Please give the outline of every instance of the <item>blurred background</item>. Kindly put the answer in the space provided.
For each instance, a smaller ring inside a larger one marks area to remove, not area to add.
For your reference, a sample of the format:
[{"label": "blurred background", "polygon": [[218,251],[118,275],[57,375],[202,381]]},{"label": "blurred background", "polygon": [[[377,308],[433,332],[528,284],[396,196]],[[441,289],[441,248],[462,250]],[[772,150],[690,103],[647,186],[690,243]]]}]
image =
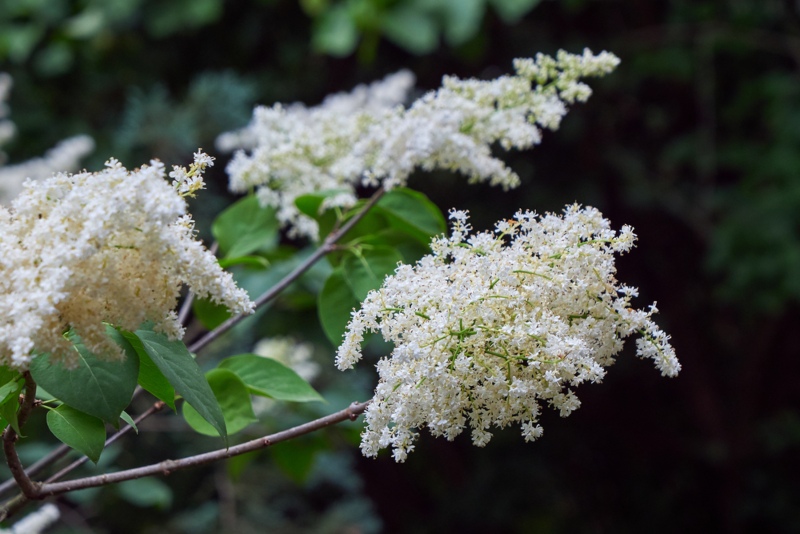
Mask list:
[{"label": "blurred background", "polygon": [[[573,107],[560,129],[532,151],[507,154],[507,161],[523,178],[523,187],[510,194],[448,175],[412,179],[410,185],[429,195],[442,209],[470,209],[477,230],[522,208],[556,211],[575,201],[600,208],[616,227],[631,223],[639,237],[638,247],[619,261],[620,279],[640,287],[639,308],[658,300],[660,325],[671,335],[684,371],[668,380],[626,348],[602,385],[580,386],[581,408],[566,420],[545,411],[543,439],[526,445],[516,430],[500,431],[484,450],[472,447],[466,435],[451,443],[424,435],[405,464],[359,456],[357,422],[224,464],[62,497],[62,520],[53,533],[202,532],[351,533],[404,532],[800,532],[800,329],[796,330],[800,279],[800,3],[792,0],[237,0],[5,0],[0,3],[0,69],[14,76],[8,104],[17,135],[3,147],[10,164],[40,155],[64,137],[91,134],[96,148],[82,165],[96,171],[110,155],[132,168],[156,156],[168,163],[186,164],[199,146],[219,157],[209,188],[192,206],[202,232],[231,198],[226,192],[225,155],[213,150],[216,135],[246,125],[254,105],[298,101],[316,105],[325,96],[406,68],[416,74],[420,92],[438,87],[442,74],[487,78],[510,72],[512,58],[544,53],[613,50],[623,61],[615,73],[591,84],[596,90],[588,104]],[[263,406],[251,438],[367,398],[377,378],[368,364],[346,374],[333,371],[333,348],[322,335],[312,303],[324,273],[312,274],[228,344],[248,351],[262,337],[288,335],[306,342],[315,384],[329,401],[329,405]],[[127,467],[219,447],[219,441],[195,436],[178,417],[164,415],[143,426],[141,434],[105,451],[100,463]],[[48,448],[22,448],[29,462]]]}]

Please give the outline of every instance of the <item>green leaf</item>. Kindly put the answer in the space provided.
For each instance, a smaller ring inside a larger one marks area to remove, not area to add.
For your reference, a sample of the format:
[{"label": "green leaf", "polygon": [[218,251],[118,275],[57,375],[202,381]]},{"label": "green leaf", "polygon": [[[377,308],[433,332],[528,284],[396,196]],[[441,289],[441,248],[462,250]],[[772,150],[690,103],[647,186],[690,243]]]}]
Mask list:
[{"label": "green leaf", "polygon": [[324,401],[317,391],[294,371],[276,360],[252,354],[243,354],[224,359],[218,367],[234,372],[246,385],[252,394],[268,397],[278,400],[285,401],[299,402]]},{"label": "green leaf", "polygon": [[153,362],[168,380],[177,393],[181,395],[216,431],[222,438],[227,438],[227,434],[223,412],[208,382],[196,362],[183,343],[179,340],[170,341],[165,335],[142,329],[134,333],[141,341],[144,349]]},{"label": "green leaf", "polygon": [[4,421],[3,428],[10,424],[17,434],[22,436],[18,423],[19,396],[24,387],[24,379],[18,371],[2,366],[0,369],[0,383],[4,384],[0,388],[0,416]]},{"label": "green leaf", "polygon": [[4,366],[0,366],[0,389],[0,405],[5,404],[14,399],[18,399],[19,392],[21,391],[24,383],[24,380],[19,372]]},{"label": "green leaf", "polygon": [[512,24],[516,22],[524,15],[537,6],[541,0],[491,0],[494,7],[498,14],[506,24]]},{"label": "green leaf", "polygon": [[335,5],[317,19],[312,36],[312,44],[315,51],[329,54],[336,57],[343,57],[351,54],[355,49],[358,39],[358,31],[353,20],[350,16],[345,5]]},{"label": "green leaf", "polygon": [[446,232],[446,221],[438,207],[423,194],[406,188],[399,188],[393,190],[380,199],[376,207],[384,214],[392,228],[408,233],[426,245],[430,243],[432,237]]},{"label": "green leaf", "polygon": [[358,254],[352,253],[347,255],[342,262],[342,267],[345,279],[350,287],[354,296],[360,301],[364,300],[369,292],[380,287],[387,276],[393,273],[397,267],[398,262],[402,262],[403,258],[396,250],[386,247],[365,248]]},{"label": "green leaf", "polygon": [[486,0],[446,0],[443,5],[443,20],[446,40],[450,46],[458,46],[466,42],[477,34],[480,30],[482,20],[485,12]]},{"label": "green leaf", "polygon": [[63,405],[53,410],[49,410],[46,419],[48,427],[55,437],[70,447],[82,453],[95,463],[97,463],[104,447],[106,437],[105,426],[101,420],[69,406]]},{"label": "green leaf", "polygon": [[[24,437],[18,424],[18,410],[20,406],[18,402],[8,402],[0,406],[0,415],[14,430],[19,436]],[[21,384],[19,390],[17,393],[17,399],[22,388]]]},{"label": "green leaf", "polygon": [[425,255],[430,253],[430,247],[407,233],[396,229],[386,229],[363,239],[359,241],[359,245],[366,245],[374,247],[388,247],[398,252],[402,258],[402,262],[406,264],[413,264]]},{"label": "green leaf", "polygon": [[133,428],[134,432],[137,434],[139,433],[138,428],[134,420],[133,419],[127,412],[123,411],[120,417],[126,423]]},{"label": "green leaf", "polygon": [[244,265],[252,268],[254,267],[264,269],[269,267],[269,262],[266,258],[259,256],[244,256],[219,259],[219,265],[224,269],[237,265]]},{"label": "green leaf", "polygon": [[270,250],[277,246],[279,225],[275,215],[276,211],[271,207],[261,207],[256,196],[251,194],[238,201],[226,209],[217,217],[212,226],[212,232],[217,241],[225,258],[236,258],[247,255],[258,250]]},{"label": "green leaf", "polygon": [[139,360],[139,372],[137,380],[138,384],[144,389],[162,401],[174,411],[176,410],[175,403],[175,391],[167,378],[155,364],[150,357],[144,347],[140,339],[134,333],[125,331],[118,331],[118,336],[113,336],[115,341],[127,351],[134,350],[138,356]]},{"label": "green leaf", "polygon": [[[229,434],[233,434],[240,431],[253,422],[257,420],[253,411],[249,390],[241,378],[231,370],[218,368],[206,373],[206,378],[221,409],[224,416],[225,425]],[[210,425],[190,404],[183,404],[183,415],[188,424],[199,433],[212,436],[216,434],[215,428]]]},{"label": "green leaf", "polygon": [[[50,393],[70,406],[111,424],[117,426],[120,415],[130,402],[136,385],[139,371],[139,359],[134,351],[127,351],[124,360],[104,360],[93,354],[84,346],[77,334],[69,336],[78,354],[77,365],[74,369],[67,369],[63,365],[51,362],[49,354],[42,354],[32,360],[30,370],[34,380]],[[116,330],[108,326],[108,334],[114,339]]]},{"label": "green leaf", "polygon": [[395,43],[412,53],[419,55],[430,53],[438,47],[438,27],[433,15],[401,3],[399,6],[386,13],[382,21],[383,30],[386,36]]},{"label": "green leaf", "polygon": [[354,295],[344,276],[343,269],[340,267],[333,271],[326,281],[318,296],[318,312],[320,320],[326,335],[333,345],[337,347],[341,344],[344,333],[351,316],[352,311],[360,306],[360,302]]},{"label": "green leaf", "polygon": [[220,304],[215,304],[208,299],[196,298],[193,303],[192,308],[194,315],[207,330],[212,330],[230,318],[232,315],[224,305]]},{"label": "green leaf", "polygon": [[157,478],[147,477],[122,482],[115,486],[121,498],[136,506],[143,507],[155,507],[161,509],[167,509],[171,506],[173,498],[173,493],[169,486]]},{"label": "green leaf", "polygon": [[304,483],[311,472],[317,453],[327,449],[326,441],[318,436],[309,435],[302,438],[275,444],[269,450],[276,465],[291,479],[300,484]]},{"label": "green leaf", "polygon": [[352,190],[343,188],[336,188],[303,195],[297,197],[294,202],[297,208],[304,214],[310,217],[315,218],[319,217],[322,213],[321,207],[323,203],[327,198],[334,197],[340,194],[347,193],[352,194]]}]

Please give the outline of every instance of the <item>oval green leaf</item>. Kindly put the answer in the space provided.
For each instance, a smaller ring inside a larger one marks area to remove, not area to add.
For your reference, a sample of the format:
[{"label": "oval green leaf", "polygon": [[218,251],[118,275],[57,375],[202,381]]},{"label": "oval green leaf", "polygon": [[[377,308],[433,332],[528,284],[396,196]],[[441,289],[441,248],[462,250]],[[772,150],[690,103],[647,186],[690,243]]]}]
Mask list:
[{"label": "oval green leaf", "polygon": [[253,354],[243,354],[224,359],[218,367],[234,372],[246,385],[252,394],[272,398],[276,400],[298,402],[324,401],[320,394],[306,381],[293,370],[287,367],[276,360]]},{"label": "oval green leaf", "polygon": [[148,356],[168,380],[176,392],[182,396],[197,412],[200,416],[212,426],[220,436],[227,439],[227,434],[224,417],[221,408],[208,382],[192,356],[181,340],[169,340],[165,335],[148,330],[140,329],[135,332]]},{"label": "oval green leaf", "polygon": [[354,295],[343,274],[343,270],[340,266],[329,276],[318,296],[318,313],[324,332],[333,345],[337,347],[341,344],[344,333],[351,316],[352,311],[360,306],[360,302]]},{"label": "oval green leaf", "polygon": [[247,255],[258,250],[271,250],[277,245],[279,226],[274,207],[261,207],[256,196],[252,194],[241,199],[226,209],[217,217],[212,226],[212,232],[217,241],[225,258],[236,258]]},{"label": "oval green leaf", "polygon": [[[253,422],[257,420],[253,411],[250,395],[247,387],[240,377],[231,370],[218,368],[206,373],[206,378],[222,411],[226,427],[229,434],[233,434],[240,431]],[[210,425],[189,403],[183,405],[183,415],[188,424],[199,433],[212,436],[216,434],[215,428]]]},{"label": "oval green leaf", "polygon": [[353,294],[359,302],[363,301],[371,290],[380,288],[386,276],[393,274],[399,262],[403,260],[402,256],[394,249],[387,247],[376,247],[372,248],[365,248],[358,254],[352,253],[347,255],[342,262],[342,268],[345,279]]},{"label": "oval green leaf", "polygon": [[422,193],[405,188],[397,188],[388,193],[381,198],[376,207],[383,213],[392,228],[408,233],[426,245],[430,243],[431,238],[446,231],[446,221],[439,208]]},{"label": "oval green leaf", "polygon": [[[50,362],[50,354],[42,354],[32,360],[30,370],[34,380],[54,396],[70,406],[104,421],[117,427],[120,414],[129,404],[136,385],[139,372],[139,360],[135,351],[127,351],[125,359],[112,361],[95,356],[83,344],[77,335],[69,336],[78,354],[77,367],[69,370],[62,365]],[[114,337],[116,331],[109,326],[108,331],[110,336]]]},{"label": "oval green leaf", "polygon": [[67,445],[83,454],[97,464],[105,444],[106,435],[104,423],[99,419],[66,405],[62,405],[56,409],[48,411],[46,419],[48,427],[55,437]]}]

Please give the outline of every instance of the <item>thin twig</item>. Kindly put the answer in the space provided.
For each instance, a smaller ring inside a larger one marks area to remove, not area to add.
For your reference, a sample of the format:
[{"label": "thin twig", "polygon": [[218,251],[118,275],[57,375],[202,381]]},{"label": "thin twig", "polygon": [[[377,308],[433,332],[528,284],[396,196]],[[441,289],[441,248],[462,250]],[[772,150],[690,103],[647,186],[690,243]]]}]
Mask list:
[{"label": "thin twig", "polygon": [[151,465],[63,482],[45,483],[38,488],[36,498],[43,498],[77,490],[101,486],[154,475],[168,475],[175,471],[211,463],[268,447],[274,444],[298,437],[347,420],[354,420],[365,411],[369,402],[353,403],[347,408],[335,413],[283,431],[234,446],[176,460],[167,460]]},{"label": "thin twig", "polygon": [[[272,300],[324,256],[334,250],[336,242],[340,239],[362,219],[371,208],[375,205],[385,192],[384,188],[379,188],[366,203],[361,210],[337,230],[330,233],[317,249],[290,273],[255,300],[254,304],[257,309]],[[188,347],[190,352],[196,353],[250,315],[240,314],[227,320]]]}]

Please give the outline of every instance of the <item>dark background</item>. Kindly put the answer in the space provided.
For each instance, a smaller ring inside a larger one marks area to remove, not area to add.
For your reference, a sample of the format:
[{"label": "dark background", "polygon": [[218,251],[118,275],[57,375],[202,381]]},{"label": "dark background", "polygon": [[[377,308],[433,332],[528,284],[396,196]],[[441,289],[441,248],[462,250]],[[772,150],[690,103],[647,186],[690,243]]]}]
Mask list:
[{"label": "dark background", "polygon": [[[411,183],[443,208],[469,209],[478,230],[521,209],[557,210],[574,201],[599,207],[616,227],[631,223],[639,237],[638,247],[619,261],[620,279],[640,287],[639,307],[658,300],[658,321],[671,337],[684,369],[676,379],[666,379],[627,347],[603,384],[578,388],[583,407],[567,419],[545,412],[543,439],[526,445],[514,429],[498,433],[485,449],[475,449],[465,435],[451,443],[424,435],[406,464],[360,458],[353,442],[357,424],[234,464],[185,473],[125,490],[107,489],[62,500],[61,532],[547,532],[800,532],[800,372],[797,321],[800,269],[800,4],[793,1],[692,1],[590,0],[552,1],[351,0],[347,2],[268,0],[8,1],[0,3],[0,68],[14,75],[10,108],[19,136],[4,148],[13,163],[40,154],[65,136],[88,132],[98,144],[85,166],[96,170],[111,154],[133,167],[156,156],[168,163],[186,163],[199,145],[212,152],[215,135],[247,123],[253,104],[299,100],[314,105],[327,95],[408,67],[423,90],[436,88],[443,74],[489,78],[510,71],[512,58],[557,51],[610,50],[623,60],[616,73],[596,82],[590,102],[573,108],[560,129],[532,151],[508,154],[507,161],[523,178],[523,186],[510,194],[484,186],[467,186],[460,176],[413,178]],[[198,440],[164,416],[141,435],[104,454],[124,467],[219,446],[216,442]],[[287,329],[318,340],[318,361],[332,369],[333,347],[322,341],[313,311],[288,302],[274,309],[264,335]],[[375,378],[364,364],[361,374],[321,377],[332,404],[363,398]],[[216,166],[210,190],[194,207],[203,229],[226,202],[224,165]],[[310,415],[302,406],[272,417],[265,427],[290,424]],[[466,23],[453,14],[453,5],[474,6],[478,14]],[[353,376],[361,386],[347,390]]]}]

